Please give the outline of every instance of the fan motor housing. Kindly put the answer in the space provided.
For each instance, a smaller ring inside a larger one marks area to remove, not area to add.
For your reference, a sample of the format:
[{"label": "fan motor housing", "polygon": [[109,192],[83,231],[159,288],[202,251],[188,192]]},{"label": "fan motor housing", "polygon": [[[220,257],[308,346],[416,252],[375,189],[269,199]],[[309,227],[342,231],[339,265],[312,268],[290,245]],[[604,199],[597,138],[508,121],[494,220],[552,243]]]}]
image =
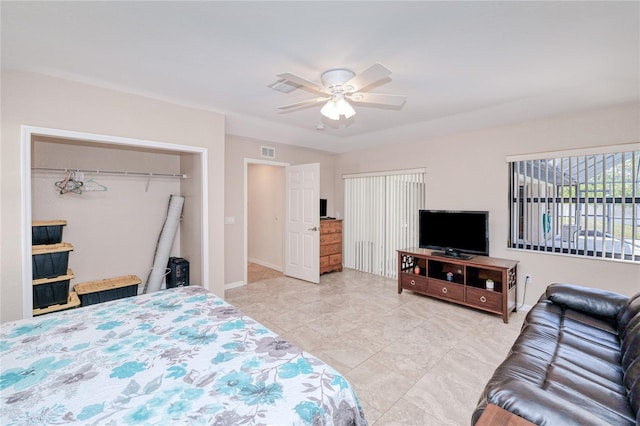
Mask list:
[{"label": "fan motor housing", "polygon": [[[338,88],[342,88],[342,86],[354,77],[355,77],[355,73],[348,69],[333,69],[325,71],[321,76],[321,79],[324,86],[330,89]],[[348,88],[344,88],[343,92],[349,92]]]}]

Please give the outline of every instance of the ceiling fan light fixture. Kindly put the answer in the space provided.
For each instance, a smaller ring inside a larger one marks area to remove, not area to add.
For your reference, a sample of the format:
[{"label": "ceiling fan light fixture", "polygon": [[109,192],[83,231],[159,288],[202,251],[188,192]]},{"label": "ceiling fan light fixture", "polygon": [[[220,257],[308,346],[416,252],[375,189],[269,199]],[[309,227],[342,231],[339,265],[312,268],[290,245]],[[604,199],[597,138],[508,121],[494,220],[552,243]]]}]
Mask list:
[{"label": "ceiling fan light fixture", "polygon": [[335,107],[335,103],[332,98],[324,105],[320,112],[324,116],[332,120],[339,120],[340,115],[337,108]]},{"label": "ceiling fan light fixture", "polygon": [[347,120],[356,114],[356,113],[353,107],[347,101],[341,93],[337,93],[324,105],[320,112],[324,116],[332,120],[339,120],[341,115],[344,115]]},{"label": "ceiling fan light fixture", "polygon": [[354,109],[349,102],[348,102],[343,98],[336,102],[336,109],[338,110],[338,114],[340,115],[344,115],[346,119],[348,119],[355,115],[356,113]]}]

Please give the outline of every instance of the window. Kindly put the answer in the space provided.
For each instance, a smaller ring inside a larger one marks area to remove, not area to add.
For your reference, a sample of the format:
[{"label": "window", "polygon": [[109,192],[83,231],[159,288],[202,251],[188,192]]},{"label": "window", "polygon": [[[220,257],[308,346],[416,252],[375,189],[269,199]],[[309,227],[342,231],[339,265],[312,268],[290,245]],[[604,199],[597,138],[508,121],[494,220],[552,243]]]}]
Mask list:
[{"label": "window", "polygon": [[[606,259],[618,259],[640,262],[640,143],[587,151],[555,153],[545,155],[508,157],[510,173],[510,247],[528,250],[567,254]],[[597,152],[608,148],[609,152]]]},{"label": "window", "polygon": [[344,267],[388,277],[397,277],[397,250],[410,247],[418,247],[418,211],[424,207],[425,193],[423,168],[386,173],[345,175],[345,212],[343,230]]}]

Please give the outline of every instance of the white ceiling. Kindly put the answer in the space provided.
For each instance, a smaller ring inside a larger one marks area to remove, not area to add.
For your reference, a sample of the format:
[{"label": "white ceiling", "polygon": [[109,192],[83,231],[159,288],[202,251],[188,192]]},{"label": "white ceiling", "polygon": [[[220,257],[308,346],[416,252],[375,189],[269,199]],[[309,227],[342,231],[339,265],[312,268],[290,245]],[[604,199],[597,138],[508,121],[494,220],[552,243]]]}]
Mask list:
[{"label": "white ceiling", "polygon": [[[335,152],[346,152],[376,145],[417,139],[639,101],[640,97],[640,2],[403,2],[397,1],[375,2],[268,2],[55,2],[1,1],[2,68],[23,69],[133,92],[220,112],[227,116],[227,133]],[[359,72],[379,61],[392,70],[391,81],[371,91],[409,96],[401,111],[357,106],[355,118],[337,123],[323,118],[319,112],[321,105],[284,115],[276,107],[317,96],[301,88],[287,94],[269,88],[280,73],[291,72],[318,82],[323,71],[341,66]],[[320,122],[326,129],[315,129]]]}]

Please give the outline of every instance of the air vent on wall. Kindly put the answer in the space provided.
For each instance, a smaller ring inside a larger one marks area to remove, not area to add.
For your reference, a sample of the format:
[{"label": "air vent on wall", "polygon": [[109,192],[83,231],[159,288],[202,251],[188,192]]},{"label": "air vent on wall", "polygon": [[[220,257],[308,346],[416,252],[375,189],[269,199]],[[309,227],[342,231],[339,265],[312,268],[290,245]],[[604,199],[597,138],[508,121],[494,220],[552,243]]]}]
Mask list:
[{"label": "air vent on wall", "polygon": [[275,159],[275,148],[271,147],[261,146],[261,157],[269,158],[271,159]]}]

